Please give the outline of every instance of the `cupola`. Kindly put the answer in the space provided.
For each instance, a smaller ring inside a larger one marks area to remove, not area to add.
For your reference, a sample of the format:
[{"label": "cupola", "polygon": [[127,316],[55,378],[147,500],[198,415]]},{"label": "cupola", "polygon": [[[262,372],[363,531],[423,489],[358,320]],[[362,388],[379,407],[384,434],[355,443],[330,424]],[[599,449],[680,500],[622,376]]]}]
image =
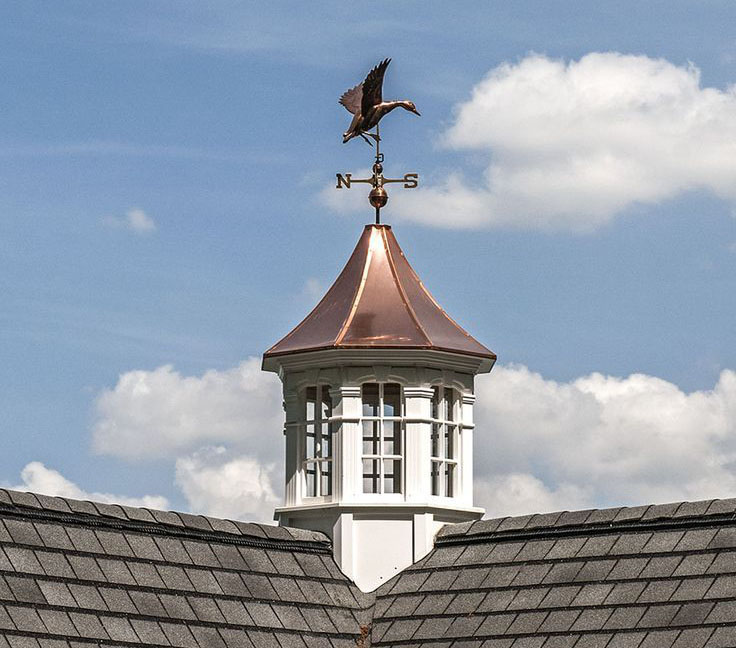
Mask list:
[{"label": "cupola", "polygon": [[474,375],[490,371],[497,357],[454,322],[428,292],[404,256],[389,225],[367,225],[342,273],[315,308],[297,327],[264,354],[263,369],[278,373],[283,383],[286,446],[285,503],[274,514],[281,525],[323,531],[333,539],[335,557],[342,570],[367,592],[428,553],[438,530],[443,524],[479,519],[484,511],[473,506],[473,432]]}]

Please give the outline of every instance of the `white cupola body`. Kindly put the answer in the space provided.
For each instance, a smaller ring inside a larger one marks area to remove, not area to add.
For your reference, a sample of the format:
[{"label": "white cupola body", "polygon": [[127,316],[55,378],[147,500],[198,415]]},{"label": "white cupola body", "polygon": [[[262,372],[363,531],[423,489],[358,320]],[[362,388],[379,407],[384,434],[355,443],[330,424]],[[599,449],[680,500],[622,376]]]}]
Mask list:
[{"label": "white cupola body", "polygon": [[405,258],[389,225],[368,225],[345,268],[315,309],[289,334],[264,354],[263,369],[277,372],[283,383],[286,443],[285,502],[274,514],[281,525],[321,531],[332,537],[336,563],[363,591],[370,591],[431,551],[437,530],[444,524],[479,519],[484,511],[473,506],[474,375],[490,371],[497,356],[457,325],[429,294]]}]

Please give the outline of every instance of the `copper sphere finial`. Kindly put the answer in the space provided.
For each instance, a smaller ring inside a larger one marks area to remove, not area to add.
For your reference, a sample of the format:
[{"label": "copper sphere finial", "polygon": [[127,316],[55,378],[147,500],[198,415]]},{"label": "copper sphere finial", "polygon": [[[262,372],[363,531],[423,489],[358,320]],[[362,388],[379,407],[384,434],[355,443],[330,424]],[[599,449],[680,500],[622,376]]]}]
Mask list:
[{"label": "copper sphere finial", "polygon": [[387,204],[388,200],[388,194],[386,190],[382,187],[375,187],[370,191],[369,196],[369,200],[371,205],[378,210],[382,208]]}]

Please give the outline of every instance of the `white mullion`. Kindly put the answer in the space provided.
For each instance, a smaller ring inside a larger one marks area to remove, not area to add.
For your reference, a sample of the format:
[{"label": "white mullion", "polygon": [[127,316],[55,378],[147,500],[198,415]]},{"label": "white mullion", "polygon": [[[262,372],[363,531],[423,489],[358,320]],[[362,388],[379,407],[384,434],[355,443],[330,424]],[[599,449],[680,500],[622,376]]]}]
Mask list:
[{"label": "white mullion", "polygon": [[407,492],[406,483],[406,462],[403,457],[406,455],[406,427],[404,421],[406,415],[404,394],[402,385],[399,385],[399,409],[400,419],[397,423],[399,426],[400,449],[399,458],[399,464],[401,472],[401,494],[405,497]]},{"label": "white mullion", "polygon": [[438,465],[439,494],[442,498],[446,495],[445,490],[445,439],[447,432],[447,413],[446,388],[443,384],[441,391],[440,413],[442,417],[442,423],[440,427],[441,432],[440,439],[440,446],[439,453],[441,460]]},{"label": "white mullion", "polygon": [[445,494],[444,462],[445,452],[445,441],[447,421],[447,411],[445,395],[445,387],[443,384],[439,391],[439,403],[438,412],[442,421],[439,426],[438,453],[440,460],[437,465],[438,473],[438,484],[439,482],[438,495],[442,498]]},{"label": "white mullion", "polygon": [[320,496],[324,496],[322,478],[323,478],[322,469],[322,462],[325,457],[324,439],[323,432],[323,391],[325,387],[324,385],[320,385],[319,394],[319,451],[319,461],[318,459],[319,469],[318,473],[319,479],[319,489]]},{"label": "white mullion", "polygon": [[314,435],[313,446],[313,456],[312,460],[314,467],[314,477],[315,483],[313,497],[319,497],[320,493],[320,485],[319,462],[317,461],[319,438],[319,428],[320,402],[321,393],[319,384],[315,384],[315,391],[314,415],[312,423]]},{"label": "white mullion", "polygon": [[309,497],[308,488],[307,468],[306,464],[307,436],[307,420],[308,416],[307,393],[307,387],[301,392],[300,401],[300,420],[298,440],[299,451],[299,457],[302,468],[300,472],[300,491],[299,498],[304,498]]},{"label": "white mullion", "polygon": [[[454,427],[453,423],[454,415],[454,394],[452,388],[444,387],[444,397],[445,409],[444,413],[445,419],[445,425],[443,441],[442,489],[444,497],[448,497],[448,485],[447,474],[450,469],[450,463],[448,453],[448,445],[454,445],[454,441],[451,437],[454,433]],[[454,484],[450,484],[450,488],[454,493]],[[452,480],[455,480],[454,469],[452,472]]]},{"label": "white mullion", "polygon": [[318,458],[321,448],[321,423],[320,419],[321,413],[321,385],[317,384],[315,390],[315,402],[314,427],[315,483],[315,497],[321,496],[321,466]]},{"label": "white mullion", "polygon": [[[448,426],[449,424],[447,439],[455,454],[457,449],[457,441],[456,436],[457,426],[455,422],[457,405],[454,388],[450,392],[450,397],[448,404],[452,411],[447,412]],[[457,471],[455,462],[451,459],[453,458],[446,455],[445,472],[450,474],[449,485],[446,475],[443,480],[444,484],[446,497],[454,496],[457,488]],[[447,492],[448,485],[451,490],[451,494]]]},{"label": "white mullion", "polygon": [[385,412],[384,408],[385,390],[385,383],[381,382],[379,385],[379,415],[380,419],[379,448],[379,453],[381,457],[380,462],[380,493],[382,496],[385,492],[385,466],[384,443],[385,427],[384,416]]},{"label": "white mullion", "polygon": [[383,449],[384,425],[383,419],[384,409],[384,382],[378,382],[379,392],[378,414],[379,420],[378,424],[379,428],[378,450],[379,458],[379,494],[384,495],[384,472]]}]

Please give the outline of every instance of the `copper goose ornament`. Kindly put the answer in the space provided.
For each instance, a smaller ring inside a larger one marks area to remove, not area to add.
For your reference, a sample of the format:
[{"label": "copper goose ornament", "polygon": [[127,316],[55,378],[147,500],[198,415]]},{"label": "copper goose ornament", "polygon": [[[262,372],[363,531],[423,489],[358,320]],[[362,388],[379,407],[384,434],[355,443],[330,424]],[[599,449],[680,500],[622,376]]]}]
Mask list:
[{"label": "copper goose ornament", "polygon": [[377,133],[367,132],[374,128],[385,115],[397,107],[401,107],[410,112],[420,115],[413,102],[406,100],[382,101],[382,85],[385,72],[391,60],[387,58],[373,68],[368,74],[363,82],[348,90],[340,97],[339,102],[354,116],[347,131],[343,135],[343,144],[353,138],[359,136],[372,145],[366,136],[373,138],[377,142],[381,140]]}]

